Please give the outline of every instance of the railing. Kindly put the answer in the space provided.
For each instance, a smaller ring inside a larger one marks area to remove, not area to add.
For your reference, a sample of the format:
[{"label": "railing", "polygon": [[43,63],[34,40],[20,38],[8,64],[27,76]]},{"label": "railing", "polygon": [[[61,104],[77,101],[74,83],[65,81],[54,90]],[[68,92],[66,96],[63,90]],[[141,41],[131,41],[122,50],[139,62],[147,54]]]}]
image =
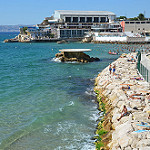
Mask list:
[{"label": "railing", "polygon": [[150,63],[148,62],[150,62],[149,58],[146,57],[146,54],[143,54],[139,51],[137,55],[137,68],[139,72],[147,82],[150,82]]}]

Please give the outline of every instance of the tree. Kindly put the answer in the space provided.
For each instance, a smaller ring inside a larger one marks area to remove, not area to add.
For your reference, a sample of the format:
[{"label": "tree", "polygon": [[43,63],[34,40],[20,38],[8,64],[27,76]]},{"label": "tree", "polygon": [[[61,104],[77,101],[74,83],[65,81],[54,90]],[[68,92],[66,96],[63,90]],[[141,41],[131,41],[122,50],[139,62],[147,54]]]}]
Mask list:
[{"label": "tree", "polygon": [[127,20],[134,21],[139,20],[138,17],[133,17],[135,18],[130,18]]},{"label": "tree", "polygon": [[127,17],[125,16],[121,16],[116,19],[120,20],[127,20]]},{"label": "tree", "polygon": [[23,27],[23,33],[26,34],[27,34],[26,31],[28,28],[29,27]]},{"label": "tree", "polygon": [[139,20],[145,20],[145,18],[144,14],[140,13],[137,18],[139,18]]}]

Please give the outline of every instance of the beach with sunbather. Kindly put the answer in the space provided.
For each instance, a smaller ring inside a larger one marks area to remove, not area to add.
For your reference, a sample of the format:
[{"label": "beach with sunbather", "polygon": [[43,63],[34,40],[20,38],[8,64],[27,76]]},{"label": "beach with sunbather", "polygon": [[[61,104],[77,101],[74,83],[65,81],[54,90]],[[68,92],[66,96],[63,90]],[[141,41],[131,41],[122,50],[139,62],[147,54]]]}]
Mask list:
[{"label": "beach with sunbather", "polygon": [[[119,58],[115,61],[111,63],[112,73],[113,71],[113,76],[110,75],[110,65],[101,72],[96,79],[95,87],[95,91],[99,91],[99,95],[102,100],[104,100],[106,108],[107,108],[106,113],[107,114],[104,121],[104,125],[102,125],[104,129],[108,130],[107,135],[111,134],[112,138],[108,145],[110,146],[110,149],[133,149],[146,148],[142,150],[149,148],[150,149],[148,134],[150,134],[149,125],[150,127],[150,84],[141,76],[139,74],[136,68],[137,66],[136,53],[129,54],[124,54]],[[129,61],[130,58],[134,60]],[[106,135],[105,140],[108,139]],[[141,141],[141,135],[143,138]]]}]

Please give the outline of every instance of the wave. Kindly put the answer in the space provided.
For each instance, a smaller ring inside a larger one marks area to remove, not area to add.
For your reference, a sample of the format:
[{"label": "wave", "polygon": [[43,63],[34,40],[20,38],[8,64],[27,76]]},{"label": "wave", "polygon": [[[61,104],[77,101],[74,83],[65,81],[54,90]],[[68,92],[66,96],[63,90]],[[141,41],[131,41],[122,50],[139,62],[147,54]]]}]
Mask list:
[{"label": "wave", "polygon": [[92,96],[95,96],[96,98],[96,93],[94,91],[92,86],[91,88],[87,88],[87,91],[86,89],[85,94]]},{"label": "wave", "polygon": [[52,58],[51,62],[52,61],[56,62],[60,62],[62,61],[58,58]]}]

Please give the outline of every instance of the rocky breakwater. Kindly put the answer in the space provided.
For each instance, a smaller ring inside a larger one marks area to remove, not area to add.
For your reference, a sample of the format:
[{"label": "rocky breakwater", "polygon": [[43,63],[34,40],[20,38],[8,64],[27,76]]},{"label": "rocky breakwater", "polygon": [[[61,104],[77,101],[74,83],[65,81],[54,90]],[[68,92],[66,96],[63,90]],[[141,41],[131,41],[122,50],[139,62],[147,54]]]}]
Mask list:
[{"label": "rocky breakwater", "polygon": [[62,52],[55,54],[57,55],[55,55],[57,59],[58,59],[62,62],[80,62],[84,63],[96,61],[100,61],[100,60],[99,58],[95,58],[91,57],[83,52],[83,51],[87,51],[82,49],[83,50],[73,49],[71,50],[59,50]]},{"label": "rocky breakwater", "polygon": [[[125,55],[119,58],[114,62],[112,63],[112,67],[115,63],[116,69],[114,76],[113,73],[109,71],[109,66],[100,73],[96,79],[95,86],[95,92],[97,93],[97,97],[99,104],[100,110],[104,106],[106,107],[101,110],[105,111],[104,118],[99,123],[97,127],[97,131],[96,132],[98,136],[97,138],[96,145],[97,149],[102,149],[125,150],[150,150],[150,87],[149,83],[144,80],[138,73],[136,66],[136,53]],[[127,110],[127,112],[123,112],[124,110],[124,106]]]}]

